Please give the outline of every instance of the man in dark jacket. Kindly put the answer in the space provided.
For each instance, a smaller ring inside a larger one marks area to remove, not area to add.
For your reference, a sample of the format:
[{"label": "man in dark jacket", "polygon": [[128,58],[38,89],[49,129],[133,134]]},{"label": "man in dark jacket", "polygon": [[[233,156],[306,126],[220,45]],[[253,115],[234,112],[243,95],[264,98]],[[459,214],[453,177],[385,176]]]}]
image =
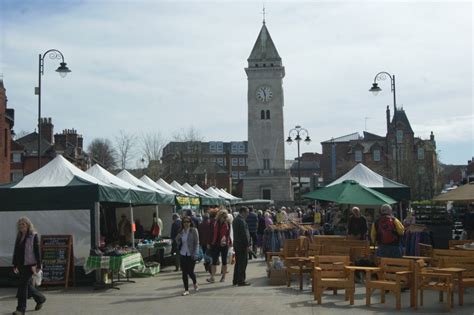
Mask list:
[{"label": "man in dark jacket", "polygon": [[246,219],[250,210],[246,207],[241,207],[239,210],[239,215],[234,219],[232,223],[233,233],[233,244],[235,253],[236,263],[235,261],[233,280],[233,285],[244,286],[250,285],[250,283],[245,281],[246,279],[246,269],[248,261],[248,248],[250,244],[250,236]]},{"label": "man in dark jacket", "polygon": [[251,240],[251,251],[249,251],[248,258],[250,261],[252,257],[257,258],[256,254],[257,250],[257,236],[258,218],[255,212],[254,211],[253,207],[249,207],[249,213],[246,219]]},{"label": "man in dark jacket", "polygon": [[358,207],[353,207],[352,210],[353,215],[349,218],[348,227],[348,236],[353,239],[360,240],[366,240],[367,238],[367,232],[368,230],[367,221],[365,217],[361,215],[360,210]]},{"label": "man in dark jacket", "polygon": [[176,213],[172,215],[172,219],[173,221],[172,223],[170,237],[172,241],[172,246],[171,255],[174,255],[175,268],[175,272],[179,270],[180,261],[179,263],[179,253],[178,246],[175,240],[181,228],[181,221],[178,214],[177,215]]}]

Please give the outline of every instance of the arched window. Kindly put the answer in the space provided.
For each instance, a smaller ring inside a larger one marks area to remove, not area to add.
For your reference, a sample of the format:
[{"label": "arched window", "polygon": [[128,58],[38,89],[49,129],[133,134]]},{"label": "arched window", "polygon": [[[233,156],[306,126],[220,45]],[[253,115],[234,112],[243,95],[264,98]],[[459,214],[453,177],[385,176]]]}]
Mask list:
[{"label": "arched window", "polygon": [[261,118],[262,120],[265,119],[265,111],[263,110],[261,110]]},{"label": "arched window", "polygon": [[267,110],[266,113],[266,119],[270,119],[270,110]]}]

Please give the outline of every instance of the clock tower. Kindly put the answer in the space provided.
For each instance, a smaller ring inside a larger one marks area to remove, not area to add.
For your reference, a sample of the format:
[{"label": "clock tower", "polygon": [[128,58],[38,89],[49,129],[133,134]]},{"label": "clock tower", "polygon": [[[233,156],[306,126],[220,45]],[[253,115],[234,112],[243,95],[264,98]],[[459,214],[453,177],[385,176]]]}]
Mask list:
[{"label": "clock tower", "polygon": [[293,200],[293,190],[291,186],[291,180],[289,171],[285,169],[284,127],[283,110],[284,101],[283,90],[283,79],[285,72],[282,62],[266,26],[264,21],[248,60],[248,66],[245,70],[248,78],[248,91],[247,95],[248,103],[248,170],[244,180],[243,199],[272,199],[276,201],[288,201]]}]

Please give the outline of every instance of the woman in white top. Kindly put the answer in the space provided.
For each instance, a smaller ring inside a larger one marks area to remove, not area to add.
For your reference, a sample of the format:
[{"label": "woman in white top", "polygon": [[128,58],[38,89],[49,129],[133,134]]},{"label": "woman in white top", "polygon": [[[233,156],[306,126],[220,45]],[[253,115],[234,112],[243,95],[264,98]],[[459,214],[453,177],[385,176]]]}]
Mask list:
[{"label": "woman in white top", "polygon": [[192,221],[190,217],[185,216],[182,220],[182,227],[176,238],[177,245],[179,250],[180,258],[180,265],[182,273],[182,278],[185,290],[185,291],[182,295],[184,296],[189,295],[189,290],[188,277],[190,277],[193,282],[193,284],[195,291],[198,291],[199,289],[194,271],[195,263],[197,258],[199,245],[199,237],[197,229],[193,227]]}]

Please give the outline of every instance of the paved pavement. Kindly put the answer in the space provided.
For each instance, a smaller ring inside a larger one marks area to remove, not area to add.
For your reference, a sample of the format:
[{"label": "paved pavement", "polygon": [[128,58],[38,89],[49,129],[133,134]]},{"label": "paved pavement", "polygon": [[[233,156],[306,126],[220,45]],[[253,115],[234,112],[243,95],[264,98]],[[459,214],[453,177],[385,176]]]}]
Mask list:
[{"label": "paved pavement", "polygon": [[[378,292],[372,299],[373,303],[371,307],[365,307],[365,287],[357,285],[355,297],[355,305],[351,306],[346,302],[342,290],[336,297],[329,291],[325,292],[322,305],[318,305],[314,302],[310,287],[305,283],[304,291],[300,291],[295,280],[290,287],[269,285],[265,270],[266,266],[262,260],[251,260],[247,270],[247,278],[253,285],[246,287],[235,287],[231,286],[232,269],[224,283],[219,282],[211,284],[205,281],[206,275],[201,264],[196,267],[200,292],[191,291],[190,296],[181,296],[183,289],[180,272],[173,272],[174,267],[166,267],[154,278],[135,278],[136,283],[119,283],[121,290],[110,290],[95,291],[89,287],[72,288],[68,290],[60,289],[48,289],[43,291],[48,299],[41,311],[34,311],[35,302],[29,299],[27,315],[64,314],[150,314],[171,315],[187,313],[194,315],[207,314],[224,314],[228,315],[239,314],[340,314],[347,311],[352,314],[379,314],[396,313],[393,295],[388,293],[386,305],[380,303]],[[401,314],[438,314],[445,313],[445,305],[438,302],[437,292],[425,292],[425,305],[417,311],[409,308],[409,292],[403,292]],[[0,314],[10,314],[16,307],[15,288],[0,288]],[[451,313],[474,315],[474,289],[470,289],[465,296],[465,306],[457,306],[457,294],[455,294],[456,305]]]}]

